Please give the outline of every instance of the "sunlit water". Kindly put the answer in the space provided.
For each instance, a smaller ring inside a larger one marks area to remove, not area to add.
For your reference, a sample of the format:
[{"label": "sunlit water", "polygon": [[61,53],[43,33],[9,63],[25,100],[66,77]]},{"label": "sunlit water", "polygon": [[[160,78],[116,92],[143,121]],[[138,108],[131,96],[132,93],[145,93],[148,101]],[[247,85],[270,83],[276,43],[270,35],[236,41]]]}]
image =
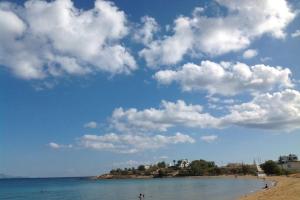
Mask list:
[{"label": "sunlit water", "polygon": [[138,195],[141,193],[145,194],[145,200],[149,199],[162,200],[233,200],[240,196],[257,190],[263,187],[264,183],[260,180],[252,179],[250,180],[242,179],[196,178],[172,178],[135,180],[131,179],[127,180],[97,180],[97,181],[79,178],[49,178],[47,179],[12,179],[0,180],[0,199],[3,200],[74,200],[131,200],[138,199]]}]

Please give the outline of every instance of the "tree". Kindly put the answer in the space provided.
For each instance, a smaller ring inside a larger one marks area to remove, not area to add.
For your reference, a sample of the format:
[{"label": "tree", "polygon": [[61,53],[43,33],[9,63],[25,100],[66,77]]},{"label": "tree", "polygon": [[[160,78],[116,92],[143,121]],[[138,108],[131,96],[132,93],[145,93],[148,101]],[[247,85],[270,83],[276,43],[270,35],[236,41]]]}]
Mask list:
[{"label": "tree", "polygon": [[266,161],[265,163],[261,164],[261,167],[267,175],[281,175],[282,172],[278,164],[275,162],[271,160]]},{"label": "tree", "polygon": [[166,164],[163,160],[162,162],[158,162],[157,164],[158,168],[166,168]]},{"label": "tree", "polygon": [[249,174],[255,175],[256,173],[256,167],[254,165],[250,165],[244,164],[241,166],[241,170],[244,175]]},{"label": "tree", "polygon": [[145,166],[144,165],[140,165],[139,167],[138,165],[138,170],[141,171],[145,171]]},{"label": "tree", "polygon": [[180,166],[182,162],[182,160],[178,160],[177,162],[177,166]]},{"label": "tree", "polygon": [[182,163],[184,168],[186,168],[187,164],[187,161],[183,160]]},{"label": "tree", "polygon": [[213,175],[217,174],[217,167],[214,162],[211,162],[203,160],[195,160],[191,162],[190,167],[190,175],[198,176],[207,175]]}]

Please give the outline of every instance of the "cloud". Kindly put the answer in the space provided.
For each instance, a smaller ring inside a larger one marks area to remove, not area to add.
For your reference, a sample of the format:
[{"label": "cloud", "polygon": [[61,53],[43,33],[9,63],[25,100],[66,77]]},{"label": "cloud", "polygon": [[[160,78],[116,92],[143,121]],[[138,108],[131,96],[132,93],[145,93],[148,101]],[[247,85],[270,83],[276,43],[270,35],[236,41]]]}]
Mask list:
[{"label": "cloud", "polygon": [[91,121],[85,124],[84,125],[85,128],[89,128],[93,129],[97,128],[97,122],[93,121]]},{"label": "cloud", "polygon": [[207,143],[211,143],[217,140],[218,138],[218,136],[216,135],[204,135],[206,136],[201,136],[201,138],[200,139],[205,142]]},{"label": "cloud", "polygon": [[250,49],[246,50],[243,54],[243,58],[248,59],[252,58],[258,55],[258,51],[254,49]]},{"label": "cloud", "polygon": [[141,20],[142,26],[138,27],[135,31],[133,35],[134,40],[145,45],[146,45],[152,41],[153,41],[154,34],[159,30],[159,26],[154,18],[147,16],[145,16],[141,18]]},{"label": "cloud", "polygon": [[227,11],[224,15],[214,16],[206,16],[204,8],[195,8],[191,17],[180,16],[174,21],[174,25],[172,30],[172,34],[164,36],[160,39],[152,41],[138,54],[146,60],[148,67],[156,67],[160,65],[170,65],[175,64],[182,60],[185,55],[203,54],[211,56],[215,56],[244,49],[250,45],[252,41],[266,34],[274,38],[281,39],[285,37],[285,29],[290,22],[295,18],[296,14],[290,7],[287,1],[283,0],[277,0],[275,3],[271,0],[260,1],[262,0],[249,1],[245,0],[218,0],[219,5]]},{"label": "cloud", "polygon": [[259,93],[280,88],[288,88],[293,87],[292,81],[290,77],[291,72],[288,68],[278,67],[280,66],[274,67],[262,64],[251,66],[249,66],[243,63],[235,63],[225,62],[217,63],[210,61],[202,61],[199,65],[188,63],[184,65],[177,70],[160,70],[153,76],[158,82],[160,84],[168,85],[174,82],[178,83],[181,87],[183,91],[206,91],[210,94],[218,94],[228,96],[235,95],[239,93],[250,92]]},{"label": "cloud", "polygon": [[24,79],[44,79],[50,77],[54,78],[66,75],[74,75],[79,76],[101,72],[105,72],[113,75],[122,73],[126,75],[137,68],[135,60],[126,47],[120,42],[128,33],[128,29],[126,16],[124,12],[119,10],[114,4],[108,1],[96,0],[93,8],[88,10],[77,9],[71,0],[41,1],[28,0],[22,7],[12,3],[4,2],[0,3],[0,64],[8,68],[17,76]]},{"label": "cloud", "polygon": [[193,32],[189,27],[190,23],[188,18],[181,17],[175,20],[175,26],[173,30],[174,31],[174,35],[163,40],[156,40],[146,45],[148,46],[139,52],[138,54],[146,60],[148,66],[154,68],[158,65],[165,64],[172,64],[176,63],[181,60],[192,44],[193,40]]},{"label": "cloud", "polygon": [[51,142],[47,145],[50,147],[54,149],[68,148],[72,148],[74,146],[70,144],[68,145],[63,145],[52,142]]},{"label": "cloud", "polygon": [[293,33],[292,32],[291,37],[296,38],[296,37],[300,37],[300,30],[299,29],[297,30]]},{"label": "cloud", "polygon": [[289,132],[300,128],[300,92],[292,89],[286,89],[279,92],[255,94],[252,100],[245,103],[239,103],[222,107],[223,115],[214,116],[210,113],[204,112],[201,105],[197,105],[188,104],[179,99],[176,103],[163,101],[161,107],[158,109],[153,108],[141,110],[140,111],[134,108],[126,110],[120,108],[115,110],[111,118],[111,126],[115,129],[122,132],[143,132],[152,131],[163,132],[175,127],[196,128],[225,128],[235,126]]},{"label": "cloud", "polygon": [[158,159],[165,160],[169,158],[168,156],[159,156]]},{"label": "cloud", "polygon": [[225,125],[235,125],[245,127],[264,129],[276,130],[289,131],[295,130],[300,128],[300,92],[295,90],[288,89],[280,92],[261,94],[254,97],[254,99],[249,102],[235,105],[231,106],[229,110],[229,114],[221,118],[221,123]]},{"label": "cloud", "polygon": [[218,121],[214,117],[207,113],[204,113],[202,106],[198,105],[186,104],[183,100],[179,100],[175,103],[166,101],[162,101],[159,109],[153,108],[146,109],[139,111],[137,109],[133,108],[126,110],[122,108],[118,108],[114,110],[111,119],[110,118],[111,127],[119,131],[124,132],[137,132],[160,131],[165,131],[169,128],[176,126],[196,127],[200,128],[211,127],[218,127]]},{"label": "cloud", "polygon": [[264,63],[265,62],[271,61],[273,59],[270,57],[264,57],[260,58],[260,61]]},{"label": "cloud", "polygon": [[[234,126],[288,132],[295,130],[300,129],[300,92],[296,90],[287,89],[279,92],[258,94],[254,95],[253,99],[245,103],[230,105],[223,107],[225,113],[218,116],[214,116],[208,113],[204,113],[201,105],[188,104],[181,100],[174,103],[163,101],[159,109],[152,108],[139,111],[134,108],[126,110],[120,108],[115,110],[111,118],[111,127],[123,134],[109,133],[102,135],[84,135],[77,139],[76,145],[64,145],[51,142],[47,145],[53,149],[70,148],[74,147],[104,151],[109,151],[117,153],[135,153],[147,150],[153,150],[176,144],[190,144],[195,143],[195,139],[188,135],[178,132],[173,135],[168,134],[162,135],[156,132],[166,132],[170,128],[174,127],[178,128],[182,127],[195,128],[225,128]],[[200,139],[205,142],[211,143],[218,139],[218,135],[203,135]],[[230,100],[229,104],[236,103]],[[152,130],[155,134],[151,134]]]},{"label": "cloud", "polygon": [[236,100],[232,99],[225,99],[221,101],[222,103],[227,104],[232,104],[236,102]]},{"label": "cloud", "polygon": [[110,133],[103,135],[86,135],[82,136],[79,140],[79,146],[90,149],[101,150],[111,151],[119,153],[135,153],[146,150],[152,150],[161,148],[166,146],[170,144],[189,143],[193,143],[196,141],[189,136],[178,132],[174,135],[167,136],[165,135],[144,135],[124,134],[120,134]]},{"label": "cloud", "polygon": [[115,167],[136,167],[140,165],[145,165],[149,164],[150,166],[151,162],[149,161],[141,161],[131,160],[127,160],[129,161],[118,162],[114,162],[112,165]]}]

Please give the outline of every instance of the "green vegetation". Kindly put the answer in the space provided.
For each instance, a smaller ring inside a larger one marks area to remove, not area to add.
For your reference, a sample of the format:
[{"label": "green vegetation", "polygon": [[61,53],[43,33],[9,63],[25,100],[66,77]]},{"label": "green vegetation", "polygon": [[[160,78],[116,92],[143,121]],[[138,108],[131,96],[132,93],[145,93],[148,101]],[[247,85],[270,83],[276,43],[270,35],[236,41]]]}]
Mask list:
[{"label": "green vegetation", "polygon": [[245,164],[241,163],[243,164],[228,164],[227,166],[223,167],[220,168],[221,172],[221,174],[231,174],[236,175],[234,174],[243,175],[256,175],[257,171],[256,166],[254,165]]},{"label": "green vegetation", "polygon": [[187,160],[181,160],[177,161],[173,160],[174,166],[169,166],[164,162],[160,162],[156,164],[148,166],[140,165],[136,170],[135,168],[115,169],[110,171],[110,175],[120,176],[124,175],[147,176],[158,177],[191,176],[203,176],[226,175],[230,175],[235,174],[244,175],[248,174],[255,175],[256,173],[256,165],[238,164],[240,163],[234,164],[228,164],[227,166],[219,167],[212,161],[206,161],[201,159],[199,160],[195,160],[190,163],[187,162]]},{"label": "green vegetation", "polygon": [[264,163],[260,165],[261,167],[267,175],[287,175],[293,172],[291,171],[285,170],[280,167],[277,162],[270,160],[269,160]]},{"label": "green vegetation", "polygon": [[164,161],[162,162],[158,162],[157,165],[158,168],[166,168],[166,166],[167,166],[165,162]]},{"label": "green vegetation", "polygon": [[265,163],[261,164],[261,167],[267,175],[279,175],[281,174],[281,170],[277,163],[271,160],[266,161]]},{"label": "green vegetation", "polygon": [[[163,161],[156,164],[150,165],[141,165],[136,168],[128,168],[120,169],[120,168],[111,170],[107,177],[114,178],[121,178],[143,176],[158,178],[165,177],[172,177],[195,176],[204,176],[227,175],[257,175],[257,169],[256,164],[232,163],[228,164],[225,166],[218,166],[212,161],[208,161],[201,159],[190,162],[186,159],[181,160],[173,160],[172,164],[168,165]],[[291,154],[287,156],[280,156],[278,161],[269,160],[259,166],[263,169],[265,174],[270,175],[286,175],[297,172],[297,168],[287,168],[289,162],[299,162],[297,155]]]},{"label": "green vegetation", "polygon": [[218,166],[216,166],[214,162],[207,161],[203,160],[195,160],[191,162],[191,163],[188,167],[184,167],[184,168],[179,170],[178,176],[198,176],[209,175],[207,176],[214,175],[219,175],[221,171],[219,170]]},{"label": "green vegetation", "polygon": [[139,167],[138,165],[138,170],[141,171],[145,171],[145,166],[144,165],[140,165]]}]

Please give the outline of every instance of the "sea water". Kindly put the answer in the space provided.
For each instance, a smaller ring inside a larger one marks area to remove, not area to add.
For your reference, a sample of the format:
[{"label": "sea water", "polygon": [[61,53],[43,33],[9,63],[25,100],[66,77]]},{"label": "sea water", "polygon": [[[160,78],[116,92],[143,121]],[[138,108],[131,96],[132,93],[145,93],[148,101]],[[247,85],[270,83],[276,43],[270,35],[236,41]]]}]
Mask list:
[{"label": "sea water", "polygon": [[116,180],[91,180],[87,178],[38,178],[36,179],[0,179],[0,200],[137,200],[140,193],[145,195],[144,200],[151,200],[233,200],[243,195],[256,191],[263,187],[265,183],[263,181],[254,179],[228,178],[176,178],[138,179]]}]

